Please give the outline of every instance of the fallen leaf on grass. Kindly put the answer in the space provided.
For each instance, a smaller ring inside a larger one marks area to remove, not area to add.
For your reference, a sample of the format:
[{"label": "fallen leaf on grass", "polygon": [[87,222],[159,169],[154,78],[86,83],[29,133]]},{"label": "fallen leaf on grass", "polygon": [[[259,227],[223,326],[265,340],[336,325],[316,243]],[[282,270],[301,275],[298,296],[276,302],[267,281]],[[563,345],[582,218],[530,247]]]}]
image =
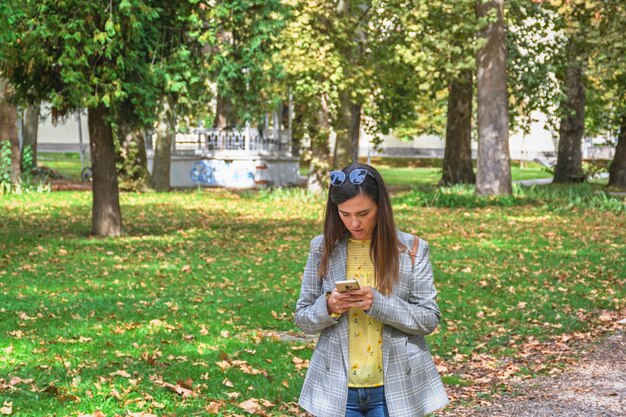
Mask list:
[{"label": "fallen leaf on grass", "polygon": [[177,380],[177,384],[184,388],[188,389],[189,390],[193,390],[193,380],[190,378],[185,379],[187,380]]},{"label": "fallen leaf on grass", "polygon": [[279,410],[283,412],[282,415],[288,415],[294,417],[308,417],[309,415],[308,413],[302,410],[298,404],[294,402],[290,402],[290,403],[281,404],[279,408]]},{"label": "fallen leaf on grass", "polygon": [[[243,402],[238,405],[238,407],[251,414],[262,416],[267,416],[268,414],[264,410],[261,404],[259,404],[259,400],[253,398]],[[274,404],[268,403],[272,406]]]},{"label": "fallen leaf on grass", "polygon": [[126,378],[130,378],[131,376],[129,373],[123,370],[119,370],[115,372],[108,374],[111,376],[118,376]]},{"label": "fallen leaf on grass", "polygon": [[76,396],[71,394],[67,394],[65,388],[59,388],[53,385],[59,381],[53,381],[45,388],[38,391],[40,392],[44,392],[49,394],[55,397],[62,402],[71,401],[76,403],[80,402],[80,398]]},{"label": "fallen leaf on grass", "polygon": [[159,379],[154,381],[155,385],[166,388],[185,398],[190,396],[195,397],[197,394],[193,390],[180,385],[181,382],[185,385],[189,386],[192,382],[191,379],[184,381],[178,381],[176,385],[169,383],[165,382]]},{"label": "fallen leaf on grass", "polygon": [[92,414],[81,414],[77,417],[106,417],[106,415],[99,410],[97,410]]},{"label": "fallen leaf on grass", "polygon": [[267,377],[268,375],[267,371],[254,368],[250,365],[249,365],[247,361],[239,360],[234,360],[226,359],[228,360],[223,360],[216,362],[217,366],[224,371],[232,367],[236,367],[240,369],[244,374],[253,375],[262,375]]},{"label": "fallen leaf on grass", "polygon": [[264,370],[255,369],[245,361],[240,360],[236,360],[234,361],[233,362],[233,366],[237,366],[244,373],[250,375],[263,375],[267,377],[268,373]]},{"label": "fallen leaf on grass", "polygon": [[223,406],[225,405],[224,401],[211,401],[208,406],[205,407],[205,411],[206,411],[210,414],[218,414]]},{"label": "fallen leaf on grass", "polygon": [[33,379],[22,379],[18,377],[14,377],[9,381],[9,385],[14,386],[20,384],[29,384],[35,380]]},{"label": "fallen leaf on grass", "polygon": [[294,356],[292,359],[292,363],[295,365],[296,369],[300,370],[308,368],[309,364],[309,360],[305,360]]},{"label": "fallen leaf on grass", "polygon": [[7,415],[13,414],[12,413],[13,411],[12,406],[12,402],[5,401],[0,409],[0,414]]}]

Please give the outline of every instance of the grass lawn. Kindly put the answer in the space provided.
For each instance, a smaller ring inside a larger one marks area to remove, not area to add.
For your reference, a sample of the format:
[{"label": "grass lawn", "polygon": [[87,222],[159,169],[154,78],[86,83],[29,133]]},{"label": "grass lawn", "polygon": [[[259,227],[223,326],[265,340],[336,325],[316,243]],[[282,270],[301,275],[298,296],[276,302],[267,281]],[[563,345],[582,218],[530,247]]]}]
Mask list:
[{"label": "grass lawn", "polygon": [[[91,193],[65,192],[3,196],[0,203],[0,397],[13,416],[94,414],[97,409],[108,416],[147,412],[162,416],[241,415],[259,405],[271,415],[293,416],[306,365],[312,351],[312,344],[280,341],[277,335],[295,332],[292,317],[310,239],[321,231],[323,199],[296,190],[271,192],[231,192],[223,190],[120,195],[126,235],[115,239],[90,238]],[[562,203],[548,204],[549,194],[533,194],[505,204],[489,198],[483,206],[455,208],[417,205],[420,196],[409,193],[393,198],[398,227],[429,240],[443,320],[437,332],[428,339],[449,388],[477,389],[479,369],[505,369],[509,378],[523,377],[560,363],[543,350],[538,365],[528,361],[529,353],[557,338],[585,337],[626,305],[626,217],[617,211],[578,207],[576,188],[562,193],[576,203],[565,210]]]},{"label": "grass lawn", "polygon": [[[68,152],[64,153],[40,152],[37,156],[39,166],[46,166],[57,171],[68,179],[80,181],[81,177],[81,170],[82,170],[79,153],[72,153]],[[85,166],[91,166],[89,155],[86,156]]]}]

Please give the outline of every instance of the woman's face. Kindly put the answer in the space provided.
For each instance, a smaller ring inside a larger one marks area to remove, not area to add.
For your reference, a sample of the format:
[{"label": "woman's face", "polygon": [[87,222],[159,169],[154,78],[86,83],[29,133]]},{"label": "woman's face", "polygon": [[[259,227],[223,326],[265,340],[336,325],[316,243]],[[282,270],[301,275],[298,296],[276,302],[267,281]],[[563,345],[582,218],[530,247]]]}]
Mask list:
[{"label": "woman's face", "polygon": [[377,203],[367,196],[362,193],[338,205],[338,213],[348,231],[353,239],[360,240],[370,240],[373,234],[377,221]]}]

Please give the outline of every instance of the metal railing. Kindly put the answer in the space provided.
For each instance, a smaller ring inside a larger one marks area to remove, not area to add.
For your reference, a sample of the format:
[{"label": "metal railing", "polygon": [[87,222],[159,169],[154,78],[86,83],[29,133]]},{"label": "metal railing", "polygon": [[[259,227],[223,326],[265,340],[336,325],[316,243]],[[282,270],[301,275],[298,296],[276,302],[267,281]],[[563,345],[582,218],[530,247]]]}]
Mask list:
[{"label": "metal railing", "polygon": [[290,153],[292,144],[291,141],[291,132],[288,130],[269,129],[263,130],[246,126],[244,129],[231,130],[196,128],[191,133],[178,133],[173,147],[173,151],[193,151],[200,150],[213,152],[226,151],[259,152],[271,152]]}]

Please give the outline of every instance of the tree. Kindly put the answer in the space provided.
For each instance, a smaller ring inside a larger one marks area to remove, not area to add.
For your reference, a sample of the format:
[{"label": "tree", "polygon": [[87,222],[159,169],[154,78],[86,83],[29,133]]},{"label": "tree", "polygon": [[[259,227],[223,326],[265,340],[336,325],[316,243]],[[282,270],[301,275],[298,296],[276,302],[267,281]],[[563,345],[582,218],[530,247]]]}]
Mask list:
[{"label": "tree", "polygon": [[409,56],[398,52],[407,50],[414,34],[407,21],[406,14],[408,6],[419,7],[416,3],[399,0],[380,2],[352,0],[337,3],[338,20],[334,44],[341,67],[342,79],[339,90],[338,114],[334,125],[337,137],[333,166],[341,167],[358,159],[359,134],[362,129],[376,138],[379,134],[387,134],[393,129],[416,117],[415,109],[423,80],[416,70]]},{"label": "tree", "polygon": [[594,46],[591,54],[587,73],[589,98],[586,103],[588,108],[586,112],[586,128],[589,134],[596,136],[604,136],[608,138],[607,142],[616,145],[615,154],[609,168],[609,180],[608,185],[609,189],[626,190],[626,45],[623,41],[623,33],[626,22],[626,3],[619,1],[596,2],[592,9],[594,14],[591,20],[592,25],[587,30],[594,37],[589,40]]},{"label": "tree", "polygon": [[279,99],[274,94],[274,86],[281,78],[281,69],[276,63],[277,46],[276,41],[285,25],[285,21],[288,8],[279,0],[221,0],[214,3],[214,7],[206,8],[203,16],[206,45],[205,49],[207,69],[216,88],[216,111],[213,125],[220,128],[236,126],[248,121],[253,121],[269,109],[279,108]]},{"label": "tree", "polygon": [[585,110],[585,73],[584,51],[585,45],[572,37],[567,44],[567,65],[563,79],[563,85],[565,96],[561,104],[562,115],[559,130],[559,140],[557,162],[553,183],[563,183],[582,182],[586,179],[582,169],[582,141],[584,132]]},{"label": "tree", "polygon": [[17,128],[17,110],[15,105],[12,101],[14,92],[12,87],[7,80],[2,78],[0,73],[0,144],[5,141],[9,141],[11,152],[10,179],[12,184],[17,184],[20,177],[20,159],[19,144]]},{"label": "tree", "polygon": [[471,126],[473,91],[473,71],[465,70],[459,76],[450,80],[448,91],[448,107],[444,157],[442,167],[442,177],[439,184],[449,185],[465,183],[474,185],[476,178],[473,169],[471,150]]},{"label": "tree", "polygon": [[364,27],[368,22],[368,3],[355,0],[338,0],[336,8],[337,17],[335,21],[342,36],[335,37],[335,42],[339,56],[342,61],[343,76],[346,81],[339,92],[338,115],[336,123],[336,139],[333,158],[333,167],[340,169],[352,163],[358,162],[358,146],[362,104],[357,92],[353,91],[354,77],[359,71],[359,61],[363,59],[364,47],[363,43],[367,42]]},{"label": "tree", "polygon": [[558,113],[560,120],[557,162],[553,183],[569,183],[582,182],[586,179],[582,169],[582,141],[585,129],[585,116],[586,96],[585,92],[587,81],[586,71],[589,59],[591,44],[588,38],[591,34],[588,29],[591,24],[592,11],[588,9],[586,2],[574,1],[575,2],[562,3],[558,9],[565,41],[565,46],[561,58],[561,67],[557,69],[557,78],[561,84],[562,96]]},{"label": "tree", "polygon": [[626,116],[625,116],[620,127],[617,142],[615,154],[614,158],[609,168],[609,178],[608,187],[615,189],[626,190]]},{"label": "tree", "polygon": [[431,116],[443,111],[436,108],[446,104],[445,132],[445,147],[440,184],[445,185],[464,183],[475,184],[471,150],[475,56],[477,49],[476,34],[479,28],[476,20],[467,17],[474,4],[474,0],[464,0],[452,3],[439,1],[429,4],[426,10],[414,9],[409,12],[413,24],[411,31],[419,34],[413,44],[413,55],[417,58],[414,62],[416,72],[429,75],[420,79],[420,89],[425,92],[438,91],[448,96],[443,101],[433,94],[422,94],[420,102],[428,111],[429,125],[426,130],[417,128],[419,133],[429,133],[434,130],[437,134],[444,129],[443,123],[438,127],[437,118]]},{"label": "tree", "polygon": [[[474,77],[476,66],[476,55],[485,41],[482,30],[487,25],[487,19],[475,19],[468,13],[476,7],[475,0],[464,0],[455,2],[435,1],[417,4],[402,13],[412,43],[396,52],[410,62],[418,75],[417,80],[419,91],[415,107],[416,117],[395,130],[396,135],[409,137],[421,134],[433,134],[446,137],[441,184],[472,183],[476,180],[472,168],[471,149]],[[553,15],[540,4],[523,0],[510,0],[505,11],[507,63],[506,67],[507,85],[509,93],[509,128],[527,131],[533,119],[533,112],[537,110],[549,111],[554,102],[549,99],[554,86],[549,75],[550,67],[545,61],[556,48],[550,37]]]},{"label": "tree", "polygon": [[119,193],[117,175],[115,164],[115,150],[111,125],[107,119],[110,115],[110,111],[103,102],[96,107],[90,107],[88,111],[88,126],[90,138],[90,151],[92,160],[93,190],[92,219],[92,234],[96,236],[119,236],[122,231],[122,221],[119,200]]},{"label": "tree", "polygon": [[284,67],[285,77],[281,85],[284,91],[291,91],[293,97],[295,118],[292,133],[297,141],[303,144],[309,143],[308,149],[303,152],[303,158],[309,160],[309,171],[307,187],[310,191],[321,191],[328,183],[327,175],[331,161],[329,145],[332,124],[336,114],[336,105],[339,96],[338,89],[342,75],[340,60],[333,45],[334,32],[332,23],[335,11],[328,2],[313,2],[293,0],[287,3],[292,13],[279,39],[279,52],[280,65]]},{"label": "tree", "polygon": [[[321,112],[327,114],[330,127],[328,133],[334,132],[336,136],[334,155],[332,162],[332,167],[343,167],[358,157],[359,131],[364,130],[375,136],[388,132],[403,122],[415,117],[415,103],[418,91],[418,77],[412,64],[397,51],[411,41],[404,17],[408,3],[398,0],[376,2],[360,0],[332,2],[289,0],[293,15],[281,41],[281,61],[286,70],[285,89],[290,87],[295,101],[296,118],[300,118],[298,111],[303,112],[306,126],[314,126]],[[325,177],[315,170],[329,164],[327,160],[311,164],[318,167],[310,172],[319,178]],[[306,135],[309,140],[319,134],[310,128]]]},{"label": "tree", "polygon": [[0,59],[21,100],[31,102],[50,101],[54,117],[70,114],[78,109],[87,108],[88,112],[93,175],[92,233],[97,236],[115,236],[122,233],[122,220],[119,205],[119,194],[115,163],[115,150],[112,127],[123,102],[130,99],[137,119],[146,120],[154,108],[162,87],[152,68],[155,57],[159,56],[162,34],[168,29],[168,19],[176,19],[176,14],[169,9],[166,14],[160,2],[139,0],[101,3],[72,0],[61,2],[51,0],[31,1],[11,0],[7,7],[11,14],[5,23],[4,42],[0,47]]},{"label": "tree", "polygon": [[[193,2],[172,3],[165,6],[160,18],[160,27],[166,28],[159,44],[159,55],[155,58],[151,70],[159,93],[153,111],[158,117],[150,119],[150,124],[155,123],[154,156],[150,183],[152,187],[159,191],[167,191],[170,187],[170,171],[171,151],[177,131],[178,121],[177,115],[186,116],[195,121],[198,115],[206,111],[206,102],[211,95],[207,87],[208,72],[206,62],[211,57],[205,53],[209,38],[215,34],[209,28],[205,28],[205,21],[208,11],[204,5]],[[172,21],[171,16],[177,16]]]},{"label": "tree", "polygon": [[504,0],[492,0],[484,2],[480,0],[476,6],[476,13],[479,18],[484,19],[488,22],[482,34],[485,44],[479,51],[477,56],[478,104],[478,150],[477,193],[483,195],[511,194],[512,190],[510,165],[509,144],[509,126],[505,36],[504,19]]},{"label": "tree", "polygon": [[151,186],[158,191],[168,191],[170,186],[170,171],[171,147],[175,137],[176,117],[170,104],[171,100],[167,95],[162,98],[159,115],[155,130],[156,136],[154,149],[153,168],[151,179]]}]

